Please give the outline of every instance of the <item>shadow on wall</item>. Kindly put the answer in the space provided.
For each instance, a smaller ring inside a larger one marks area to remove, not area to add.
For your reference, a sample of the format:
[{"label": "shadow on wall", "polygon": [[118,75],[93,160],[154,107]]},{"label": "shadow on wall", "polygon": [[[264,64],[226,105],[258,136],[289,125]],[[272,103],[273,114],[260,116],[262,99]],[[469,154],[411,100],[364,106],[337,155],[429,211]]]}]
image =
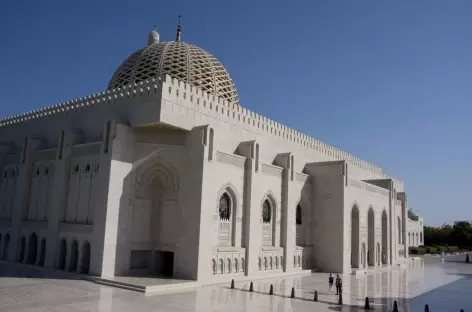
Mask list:
[{"label": "shadow on wall", "polygon": [[[19,267],[23,264],[44,268],[47,245],[47,241],[44,236],[40,241],[35,231],[28,236],[22,236],[19,241],[19,245],[14,260],[18,265],[11,267],[5,262],[4,268],[1,272],[1,276],[15,276],[15,274],[21,274],[18,276],[24,276]],[[59,247],[55,267],[57,269],[72,272],[88,274],[89,273],[91,250],[89,241],[83,242],[79,260],[79,242],[76,240],[72,240],[69,248],[71,248],[70,259],[67,259],[67,251],[68,247],[65,238],[58,241]],[[0,259],[6,261],[11,258],[9,254],[10,244],[10,234],[0,235]],[[24,266],[26,274],[31,275],[31,277],[37,276],[43,278],[50,276],[53,270],[49,268],[40,270],[34,270],[33,268]],[[68,267],[65,266],[69,263]],[[51,275],[56,276],[56,274]]]}]

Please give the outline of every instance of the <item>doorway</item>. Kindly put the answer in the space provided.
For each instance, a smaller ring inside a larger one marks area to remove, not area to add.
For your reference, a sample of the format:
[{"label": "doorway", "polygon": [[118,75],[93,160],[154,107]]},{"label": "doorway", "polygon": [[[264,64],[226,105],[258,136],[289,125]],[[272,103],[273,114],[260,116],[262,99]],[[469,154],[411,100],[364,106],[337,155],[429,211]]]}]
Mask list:
[{"label": "doorway", "polygon": [[156,261],[155,266],[157,275],[169,277],[172,277],[174,272],[173,273],[174,267],[174,254],[173,252],[163,251],[155,251]]}]

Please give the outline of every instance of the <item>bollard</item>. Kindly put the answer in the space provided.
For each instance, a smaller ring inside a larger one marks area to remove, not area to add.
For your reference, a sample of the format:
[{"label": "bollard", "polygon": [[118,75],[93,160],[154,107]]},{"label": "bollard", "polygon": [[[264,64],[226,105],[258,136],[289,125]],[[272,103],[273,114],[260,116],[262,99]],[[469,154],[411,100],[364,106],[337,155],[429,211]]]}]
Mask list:
[{"label": "bollard", "polygon": [[464,312],[463,308],[462,310],[461,308],[460,312]]},{"label": "bollard", "polygon": [[253,282],[250,282],[250,285],[249,292],[253,292]]},{"label": "bollard", "polygon": [[396,299],[394,302],[393,308],[393,312],[398,312],[398,307]]},{"label": "bollard", "polygon": [[341,293],[339,294],[338,305],[342,305],[343,304],[342,295]]},{"label": "bollard", "polygon": [[314,297],[314,301],[317,302],[318,300],[318,293],[315,289]]},{"label": "bollard", "polygon": [[269,294],[272,295],[273,295],[273,286],[271,283],[270,288]]},{"label": "bollard", "polygon": [[425,309],[424,310],[425,312],[429,312],[429,308],[428,304],[425,304]]},{"label": "bollard", "polygon": [[293,286],[292,288],[291,294],[290,298],[295,298],[295,290]]},{"label": "bollard", "polygon": [[365,299],[365,304],[364,309],[366,310],[370,310],[370,306],[369,299],[367,296]]},{"label": "bollard", "polygon": [[465,262],[468,263],[470,263],[469,256],[469,255],[467,252]]},{"label": "bollard", "polygon": [[234,283],[234,279],[232,279],[231,284],[231,289],[234,289],[235,287]]}]

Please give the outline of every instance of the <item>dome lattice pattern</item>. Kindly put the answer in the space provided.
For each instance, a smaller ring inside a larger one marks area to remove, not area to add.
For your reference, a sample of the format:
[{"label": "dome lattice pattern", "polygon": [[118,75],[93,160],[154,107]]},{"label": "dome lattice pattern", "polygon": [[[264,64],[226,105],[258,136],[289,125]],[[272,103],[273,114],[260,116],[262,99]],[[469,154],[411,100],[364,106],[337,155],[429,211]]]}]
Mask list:
[{"label": "dome lattice pattern", "polygon": [[200,48],[186,43],[175,41],[170,42],[159,42],[137,51],[130,56],[118,69],[113,76],[109,84],[108,89],[118,88],[133,82],[137,83],[144,80],[167,74],[172,77],[190,84],[212,94],[225,99],[231,103],[239,103],[238,94],[234,84],[228,73],[221,63],[213,56]]}]

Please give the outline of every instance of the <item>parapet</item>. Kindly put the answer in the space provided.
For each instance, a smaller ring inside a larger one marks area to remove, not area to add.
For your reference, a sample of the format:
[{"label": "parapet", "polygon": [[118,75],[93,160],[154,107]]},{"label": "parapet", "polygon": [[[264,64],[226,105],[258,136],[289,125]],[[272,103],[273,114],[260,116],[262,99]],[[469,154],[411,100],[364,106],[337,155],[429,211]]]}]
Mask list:
[{"label": "parapet", "polygon": [[232,119],[234,123],[247,127],[254,131],[279,138],[300,146],[304,149],[313,149],[320,153],[338,160],[344,160],[353,166],[361,168],[375,175],[380,178],[387,178],[392,179],[398,183],[402,183],[402,181],[386,174],[378,167],[369,162],[362,160],[355,156],[288,127],[282,124],[255,112],[249,110],[235,103],[229,103],[224,99],[215,97],[213,94],[207,92],[166,75],[162,77],[163,85],[163,92],[169,100],[180,105],[214,116],[222,115],[226,118]]},{"label": "parapet", "polygon": [[1,119],[0,120],[0,129],[8,126],[55,115],[59,115],[66,112],[78,110],[83,108],[112,103],[121,100],[152,93],[158,92],[162,83],[161,79],[158,78],[135,83],[119,88],[108,90],[107,91],[93,94],[70,101],[68,101],[47,107],[34,110],[24,113]]},{"label": "parapet", "polygon": [[164,76],[151,79],[87,96],[14,116],[0,119],[0,129],[8,126],[46,117],[65,113],[71,111],[75,111],[84,108],[115,103],[119,101],[159,92],[174,103],[206,113],[217,116],[222,114],[226,118],[232,119],[235,124],[239,124],[259,133],[272,136],[300,146],[303,149],[312,149],[322,154],[338,160],[345,160],[351,165],[370,172],[380,178],[390,178],[402,182],[386,174],[378,167],[355,156],[295,130],[255,112],[249,110],[236,103],[230,103],[225,99],[217,97],[210,93],[165,74]]}]

